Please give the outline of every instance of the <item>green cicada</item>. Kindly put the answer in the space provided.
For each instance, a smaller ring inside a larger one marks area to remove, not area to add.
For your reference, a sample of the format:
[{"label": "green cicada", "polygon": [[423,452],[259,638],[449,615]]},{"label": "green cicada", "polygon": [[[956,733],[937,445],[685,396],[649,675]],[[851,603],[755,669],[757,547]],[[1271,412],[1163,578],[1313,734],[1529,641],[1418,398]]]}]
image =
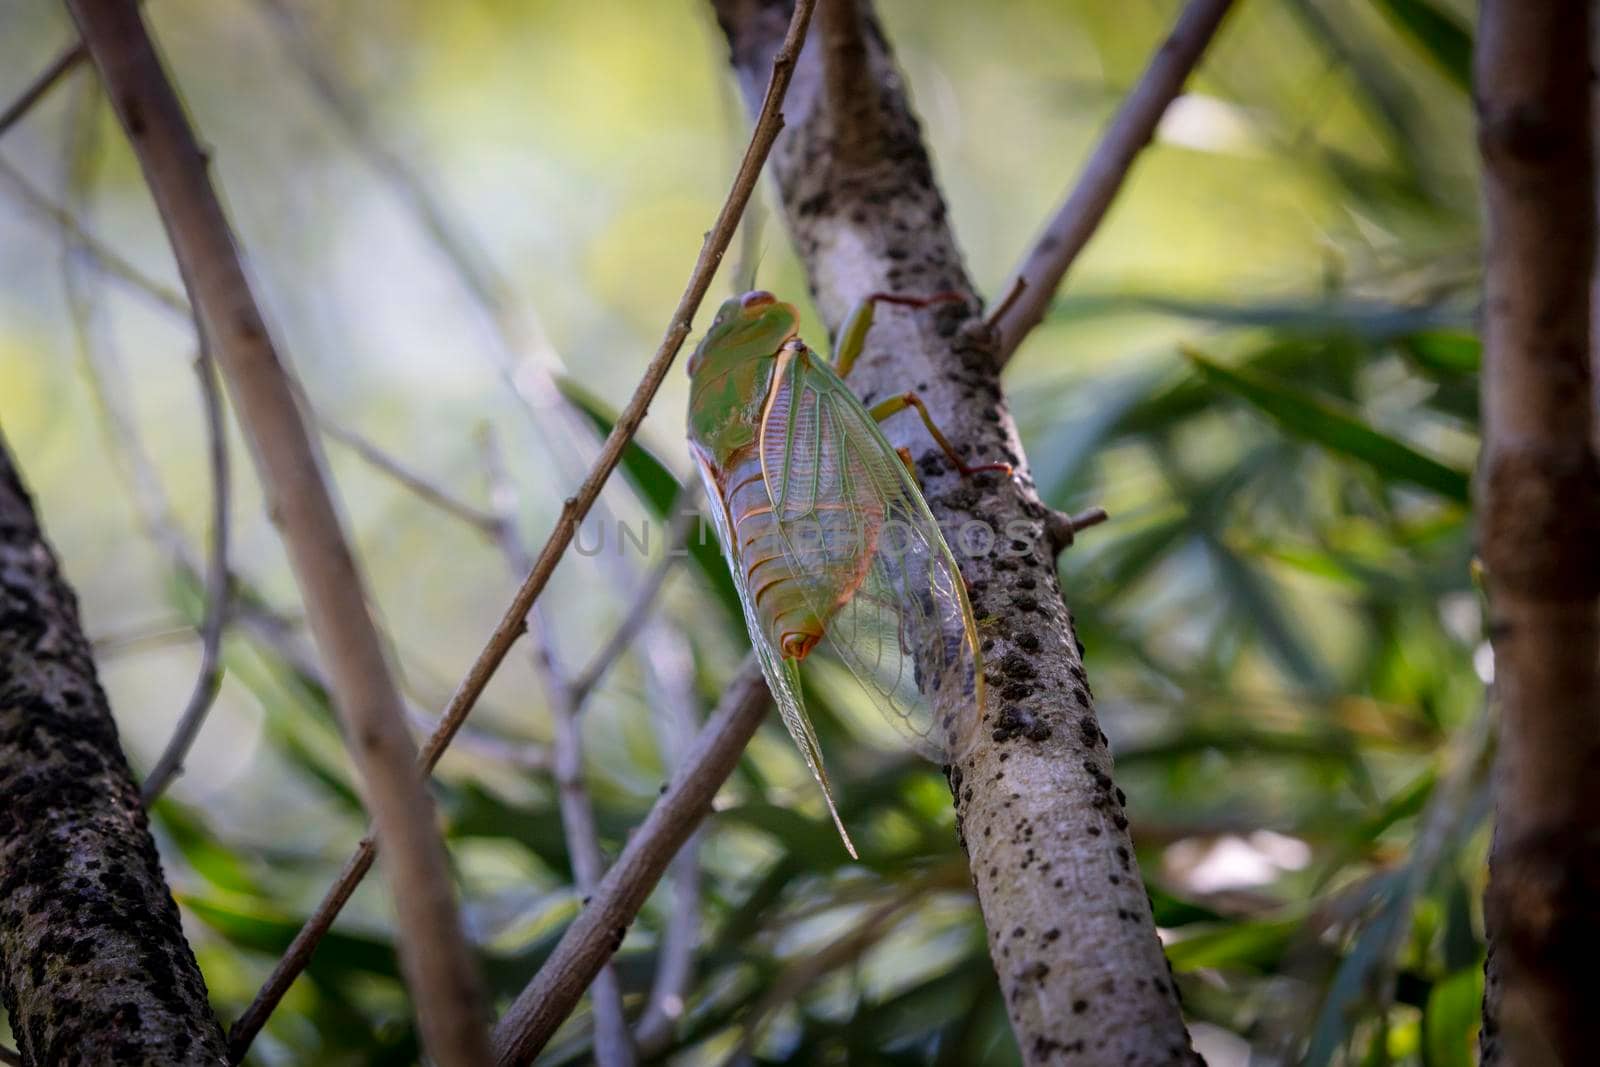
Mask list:
[{"label": "green cicada", "polygon": [[821,788],[848,851],[856,853],[833,802],[818,743],[802,702],[798,664],[825,640],[895,727],[923,754],[942,763],[958,759],[973,743],[983,697],[983,675],[974,618],[956,561],[926,504],[906,454],[889,444],[876,422],[908,407],[916,408],[937,443],[961,473],[1011,469],[1003,464],[969,467],[956,454],[915,393],[900,394],[868,410],[843,381],[862,348],[877,302],[923,307],[934,301],[878,294],[860,305],[843,327],[831,364],[800,340],[797,309],[762,290],[725,301],[688,365],[691,382],[688,436],[711,502],[710,509],[745,610],[751,640],[785,724]]}]

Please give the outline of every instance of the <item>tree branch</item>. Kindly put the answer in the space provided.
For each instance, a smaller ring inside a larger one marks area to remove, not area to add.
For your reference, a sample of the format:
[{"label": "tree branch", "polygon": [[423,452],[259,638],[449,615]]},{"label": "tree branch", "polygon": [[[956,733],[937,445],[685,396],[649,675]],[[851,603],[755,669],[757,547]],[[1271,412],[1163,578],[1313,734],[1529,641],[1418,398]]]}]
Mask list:
[{"label": "tree branch", "polygon": [[[701,874],[700,844],[705,832],[696,828],[670,863],[671,909],[656,950],[657,965],[647,1004],[634,1029],[635,1042],[646,1056],[657,1054],[671,1041],[693,980],[700,930]],[[643,633],[645,671],[657,714],[657,731],[667,767],[674,772],[685,766],[697,734],[698,723],[692,681],[693,659],[681,635],[670,631],[658,620]]]},{"label": "tree branch", "polygon": [[[133,428],[132,416],[107,394],[101,371],[101,341],[94,290],[87,288],[77,269],[78,257],[86,251],[84,231],[77,221],[87,208],[99,146],[92,117],[99,94],[84,94],[70,144],[68,204],[52,212],[63,237],[62,282],[75,337],[108,429],[122,446],[112,451],[131,468],[142,517],[168,549],[184,557],[179,572],[199,583],[158,476]],[[199,628],[201,659],[195,683],[167,747],[142,785],[142,798],[148,808],[177,774],[219,692],[222,678],[220,651],[232,599],[227,554],[230,485],[225,419],[215,367],[203,344],[192,363],[205,415],[212,494],[211,538],[204,576],[204,620]],[[34,193],[24,182],[24,192]]]},{"label": "tree branch", "polygon": [[494,1031],[495,1063],[503,1066],[530,1062],[578,1002],[586,988],[613,953],[669,863],[710,809],[713,798],[734,768],[770,705],[769,695],[755,658],[749,657],[726,691],[722,702],[697,737],[682,765],[675,770],[669,785],[549,957],[499,1021]]},{"label": "tree branch", "polygon": [[0,801],[0,992],[25,1063],[216,1064],[223,1057],[223,1034],[209,1006],[203,978],[183,934],[178,911],[163,878],[153,840],[81,627],[76,601],[46,543],[4,441],[0,439]]},{"label": "tree branch", "polygon": [[194,364],[205,411],[212,496],[211,532],[205,579],[205,612],[201,630],[201,661],[192,693],[165,750],[142,784],[142,798],[147,807],[155,801],[180,770],[219,692],[222,683],[221,644],[230,613],[232,585],[228,562],[230,480],[224,416],[215,367],[203,343]]},{"label": "tree branch", "polygon": [[0,138],[16,124],[69,73],[73,70],[87,57],[81,42],[75,42],[60,53],[24,90],[0,115]]},{"label": "tree branch", "polygon": [[[581,727],[573,687],[562,670],[549,620],[542,604],[535,603],[527,619],[534,668],[544,681],[552,719],[552,770],[557,792],[557,802],[577,894],[584,899],[591,895],[605,870],[594,813],[584,782]],[[595,1024],[594,1051],[597,1063],[626,1067],[635,1061],[633,1042],[623,1005],[622,992],[615,970],[608,964],[596,975],[592,992]],[[515,525],[515,497],[492,435],[484,433],[483,450],[491,487],[490,496],[497,502],[496,540],[513,576],[530,570],[530,559]]]},{"label": "tree branch", "polygon": [[92,257],[101,270],[123,281],[169,312],[188,321],[193,321],[193,312],[184,296],[151,277],[85,229],[75,214],[66,207],[57,203],[35,186],[19,171],[4,160],[0,160],[0,178],[9,184],[15,197],[36,214],[55,223],[82,251]]},{"label": "tree branch", "polygon": [[1477,510],[1491,612],[1490,626],[1501,722],[1496,778],[1496,826],[1485,912],[1493,959],[1482,1039],[1486,1063],[1501,1052],[1512,1065],[1584,1061],[1600,1043],[1600,1019],[1583,994],[1600,940],[1600,658],[1600,477],[1589,348],[1596,218],[1589,59],[1591,8],[1584,0],[1484,0],[1476,37],[1475,82],[1485,207],[1484,440],[1479,469]]},{"label": "tree branch", "polygon": [[205,159],[155,52],[134,0],[70,0],[69,7],[143,170],[167,230],[202,327],[229,384],[241,424],[251,442],[270,512],[280,526],[317,643],[325,651],[354,762],[362,775],[378,835],[387,847],[389,880],[404,936],[396,941],[426,1046],[440,1064],[481,1064],[486,1057],[481,995],[472,959],[463,935],[432,804],[418,776],[402,705],[367,607],[363,586],[281,364],[246,279],[230,228],[205,171]]},{"label": "tree branch", "polygon": [[[433,769],[526,625],[526,617],[572,540],[578,527],[631,441],[692,325],[692,320],[731,241],[783,122],[781,108],[815,0],[799,0],[791,24],[790,38],[774,57],[767,93],[732,187],[703,245],[684,292],[661,343],[630,400],[610,431],[592,468],[575,495],[566,501],[553,530],[499,623],[448,704],[435,731],[421,749],[420,762],[425,773]],[[230,1034],[230,1049],[239,1057],[306,963],[355,888],[371,867],[376,846],[364,840]]]},{"label": "tree branch", "polygon": [[1080,175],[1078,181],[1013,274],[1005,291],[1017,294],[992,322],[999,334],[997,353],[1001,364],[1009,361],[1025,336],[1042,320],[1068,270],[1100,225],[1140,153],[1151,140],[1163,115],[1204,53],[1231,6],[1232,0],[1189,0],[1175,26],[1151,60],[1135,89],[1128,95]]},{"label": "tree branch", "polygon": [[[820,55],[808,49],[796,73],[790,108],[793,124],[773,153],[784,212],[824,322],[842,323],[853,304],[872,292],[969,294],[968,301],[924,310],[888,309],[881,313],[849,381],[866,402],[902,391],[911,381],[959,452],[976,460],[1008,460],[1019,472],[1013,480],[986,474],[961,480],[913,419],[884,425],[893,443],[912,446],[933,514],[947,530],[978,522],[996,537],[988,556],[957,551],[978,618],[988,683],[982,737],[973,752],[948,770],[963,841],[990,937],[991,954],[1024,1060],[1043,1064],[1071,1051],[1103,1063],[1191,1063],[1194,1057],[1130,844],[1122,796],[1110,779],[1111,759],[1097,721],[1069,611],[1061,599],[1052,545],[1045,532],[1049,512],[1039,500],[997,382],[994,335],[973,313],[976,306],[918,128],[880,28],[864,3],[860,17],[877,149],[858,161],[834,153],[835,143],[852,135],[856,110],[830,114]],[[715,5],[748,98],[773,42],[783,0],[717,0]]]},{"label": "tree branch", "polygon": [[667,532],[665,552],[638,586],[617,627],[592,655],[589,661],[572,681],[573,702],[581,706],[598,684],[650,623],[653,616],[653,605],[677,561],[676,550],[684,545],[688,530],[700,520],[700,513],[689,505],[699,490],[696,482],[682,490],[678,500],[683,510],[676,515]]}]

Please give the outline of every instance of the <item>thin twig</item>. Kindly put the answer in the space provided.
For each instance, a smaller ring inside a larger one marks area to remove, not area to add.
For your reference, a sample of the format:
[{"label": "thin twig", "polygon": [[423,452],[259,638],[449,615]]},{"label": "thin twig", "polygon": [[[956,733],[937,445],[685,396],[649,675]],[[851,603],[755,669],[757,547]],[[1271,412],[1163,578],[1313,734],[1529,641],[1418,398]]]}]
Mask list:
[{"label": "thin twig", "polygon": [[[69,200],[56,217],[63,236],[63,282],[74,333],[106,425],[124,446],[118,450],[133,469],[135,492],[148,529],[159,532],[155,539],[181,558],[180,573],[199,582],[195,561],[187,549],[165,492],[136,431],[133,416],[107,390],[96,336],[95,305],[91,295],[83,290],[74,267],[84,230],[74,223],[84,209],[96,155],[91,110],[85,110],[75,126],[68,160]],[[141,789],[146,807],[154,801],[177,774],[219,692],[222,674],[220,656],[223,632],[228,620],[231,589],[227,562],[229,478],[225,420],[214,367],[203,344],[193,364],[205,413],[212,488],[211,542],[206,566],[200,664],[194,686],[165,751]]]},{"label": "thin twig", "polygon": [[[999,337],[998,356],[1002,364],[1009,360],[1025,336],[1041,321],[1065,274],[1098,228],[1141,150],[1150,142],[1161,119],[1205,51],[1232,4],[1232,0],[1189,0],[1169,36],[1152,58],[1137,86],[1127,97],[1079,177],[1077,183],[1015,271],[1006,292],[1017,294],[1004,314],[997,316]],[[1026,286],[1017,292],[1018,280]]]},{"label": "thin twig", "polygon": [[[359,93],[346,82],[339,67],[312,41],[297,13],[285,0],[259,0],[284,42],[289,57],[304,73],[313,91],[342,128],[347,139],[416,220],[423,233],[453,269],[464,290],[488,322],[493,342],[488,349],[496,368],[514,396],[530,411],[534,427],[561,468],[577,481],[590,458],[576,454],[575,443],[594,439],[594,429],[583,414],[573,411],[554,381],[553,370],[562,364],[535,310],[517,299],[514,288],[495,269],[474,238],[451,218],[450,211],[407,157],[383,137]],[[552,433],[548,423],[552,416],[564,432]]]},{"label": "thin twig", "polygon": [[[114,461],[125,462],[137,519],[145,534],[163,555],[170,570],[186,584],[200,584],[200,562],[179,526],[171,501],[125,399],[128,390],[111,349],[94,342],[89,303],[80,292],[76,273],[66,274],[69,307],[90,392],[107,433],[108,451]],[[243,633],[257,646],[279,660],[303,684],[321,693],[333,690],[312,649],[299,640],[300,621],[269,607],[265,595],[233,574],[230,585],[238,592],[231,609]],[[457,748],[524,770],[549,770],[549,750],[537,743],[519,742],[464,728],[454,741]],[[144,627],[132,632],[108,634],[94,642],[97,655],[113,655],[142,645],[194,639],[198,634],[194,625]],[[361,443],[359,454],[372,460],[374,466],[437,507],[442,505],[436,494],[419,492],[420,476],[399,477],[408,467],[365,438],[346,430],[352,439]],[[86,233],[75,210],[52,204],[48,217],[58,221],[71,252],[88,256],[104,268],[109,249],[84,243]],[[439,728],[439,718],[407,700],[407,719],[419,731],[430,734]],[[456,517],[471,520],[462,509],[445,509]],[[187,302],[178,296],[175,309],[187,313]],[[136,287],[158,284],[130,278]]]},{"label": "thin twig", "polygon": [[748,658],[669,784],[548,959],[497,1024],[494,1035],[497,1065],[524,1064],[537,1054],[579,1000],[595,974],[608,959],[679,848],[710,811],[713,798],[736,765],[748,741],[763,719],[771,701],[754,656]]},{"label": "thin twig", "polygon": [[684,545],[690,528],[698,523],[701,514],[693,507],[692,497],[700,491],[697,483],[690,483],[679,494],[682,509],[675,515],[667,534],[665,553],[648,574],[624,612],[618,625],[571,683],[573,704],[581,707],[614,664],[630,647],[639,633],[652,619],[652,607],[678,559],[677,549]]},{"label": "thin twig", "polygon": [[152,621],[109,632],[92,638],[91,643],[97,661],[150,648],[189,644],[198,638],[194,625],[187,622]]},{"label": "thin twig", "polygon": [[59,82],[86,58],[86,53],[80,41],[62,51],[0,115],[0,138],[19,121]]},{"label": "thin twig", "polygon": [[[439,728],[422,747],[420,762],[424,773],[432,770],[525,627],[525,619],[610,474],[614,471],[692,326],[692,318],[708,290],[783,122],[781,108],[815,0],[798,0],[787,38],[774,62],[768,89],[745,155],[726,200],[706,238],[687,285],[661,343],[631,399],[610,431],[592,470],[575,495],[566,501],[555,527],[502,618],[442,714]],[[369,840],[363,842],[230,1034],[230,1048],[239,1057],[309,959],[341,908],[370,867],[376,850]]]},{"label": "thin twig", "polygon": [[497,516],[463,499],[409,466],[364,436],[343,426],[311,406],[309,400],[301,398],[321,432],[349,449],[370,466],[385,474],[428,503],[474,527],[480,533],[493,538],[501,523]]},{"label": "thin twig", "polygon": [[[706,831],[700,827],[693,832],[670,865],[671,908],[657,947],[655,973],[646,1007],[634,1028],[634,1041],[647,1057],[662,1051],[671,1040],[693,981],[695,956],[700,940],[701,863],[698,849]],[[700,725],[694,687],[694,663],[686,637],[657,617],[641,632],[641,660],[664,761],[670,773],[675,773],[686,763]]]},{"label": "thin twig", "polygon": [[221,643],[229,615],[232,586],[227,556],[230,494],[226,427],[216,370],[204,342],[193,366],[199,382],[206,417],[212,498],[211,535],[207,562],[205,610],[201,632],[201,662],[193,691],[165,750],[142,784],[142,800],[148,808],[182,769],[182,765],[219,693],[222,679]]},{"label": "thin twig", "polygon": [[8,1067],[24,1067],[24,1063],[18,1052],[6,1047],[0,1045],[0,1064],[4,1064]]},{"label": "thin twig", "polygon": [[206,159],[149,37],[135,0],[69,0],[69,8],[143,169],[203,329],[231,389],[240,423],[250,439],[269,509],[279,524],[317,643],[325,651],[337,704],[345,718],[349,749],[362,778],[378,836],[386,843],[388,878],[404,937],[396,942],[427,1052],[441,1065],[480,1065],[487,1056],[481,990],[461,924],[432,801],[415,771],[415,751],[404,718],[403,704],[366,603],[363,584],[283,368],[243,270],[237,243],[206,171]]},{"label": "thin twig", "polygon": [[0,178],[10,185],[12,192],[23,205],[58,226],[85,253],[92,257],[101,268],[149,297],[165,309],[186,320],[192,319],[192,311],[186,298],[175,290],[155,279],[85,229],[75,213],[65,206],[58,204],[38,188],[21,172],[0,158]]},{"label": "thin twig", "polygon": [[[606,869],[593,810],[584,782],[581,734],[572,688],[561,667],[550,622],[542,604],[535,602],[526,620],[535,670],[544,680],[551,712],[553,771],[562,826],[577,893],[586,899],[593,891]],[[591,990],[595,1022],[594,1049],[597,1063],[625,1067],[636,1058],[623,1004],[621,987],[614,969],[607,965],[597,974]],[[515,525],[516,495],[491,433],[486,430],[480,439],[492,498],[496,505],[496,540],[513,575],[529,570],[530,559]]]}]

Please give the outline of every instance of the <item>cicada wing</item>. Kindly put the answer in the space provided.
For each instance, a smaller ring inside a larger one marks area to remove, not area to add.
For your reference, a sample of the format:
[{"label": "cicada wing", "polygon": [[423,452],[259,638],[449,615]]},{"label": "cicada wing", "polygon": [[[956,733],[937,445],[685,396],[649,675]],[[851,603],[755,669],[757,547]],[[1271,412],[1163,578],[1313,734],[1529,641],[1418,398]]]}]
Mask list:
[{"label": "cicada wing", "polygon": [[819,743],[803,704],[797,663],[783,657],[771,644],[760,622],[747,581],[748,571],[741,563],[726,502],[709,463],[696,447],[691,445],[707,494],[711,514],[742,605],[753,649],[784,724],[799,749],[808,768],[821,789],[829,811],[848,852],[853,859],[860,858],[838,812],[824,765]]},{"label": "cicada wing", "polygon": [[975,623],[956,562],[912,475],[857,398],[826,364],[802,351],[786,359],[763,420],[759,442],[763,470],[787,557],[796,574],[830,574],[833,580],[804,583],[812,611],[825,621],[826,643],[856,677],[890,723],[925,757],[944,764],[962,758],[976,741],[983,682]]}]

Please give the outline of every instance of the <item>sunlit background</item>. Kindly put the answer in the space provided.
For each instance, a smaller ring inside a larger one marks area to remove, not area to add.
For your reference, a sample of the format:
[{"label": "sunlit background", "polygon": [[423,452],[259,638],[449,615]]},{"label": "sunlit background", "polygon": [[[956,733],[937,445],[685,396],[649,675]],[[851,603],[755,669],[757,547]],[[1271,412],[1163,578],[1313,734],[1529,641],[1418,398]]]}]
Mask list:
[{"label": "sunlit background", "polygon": [[[1046,502],[1112,512],[1063,557],[1063,573],[1157,914],[1200,1046],[1213,1061],[1468,1063],[1480,987],[1485,645],[1470,567],[1466,479],[1476,450],[1476,182],[1465,69],[1466,5],[1393,0],[1249,0],[1234,15],[1005,383]],[[350,448],[352,434],[476,509],[510,508],[536,548],[591,452],[551,381],[600,428],[625,401],[663,330],[742,149],[747,125],[708,6],[694,2],[150,0],[146,10],[202,136],[276,338],[328,430],[323,447],[397,664],[424,730],[500,618],[518,578],[491,540]],[[0,418],[81,604],[130,762],[143,774],[159,755],[194,683],[203,592],[174,557],[203,560],[210,494],[192,326],[157,215],[91,73],[78,69],[0,143]],[[819,669],[820,733],[864,860],[848,864],[802,763],[775,721],[758,736],[700,843],[699,954],[675,1035],[655,1055],[685,1064],[716,1063],[745,1044],[765,1062],[1005,1063],[1017,1059],[938,770],[917,762]],[[363,822],[329,707],[305,669],[295,588],[240,438],[232,433],[232,564],[253,618],[229,627],[221,698],[155,822],[169,876],[222,1018],[236,1016],[362,833]],[[881,0],[975,281],[994,297],[1178,11],[1175,2]],[[578,908],[544,757],[551,724],[540,678],[518,650],[442,766],[438,786],[468,919],[499,997],[518,991]],[[709,709],[748,645],[706,569],[691,561],[670,572],[659,615],[584,707],[585,766],[609,857],[656,797],[674,738]],[[576,674],[630,608],[666,544],[659,504],[689,471],[682,429],[687,379],[671,375],[597,518],[543,596],[560,663]],[[256,1064],[404,1063],[417,1055],[377,879],[371,880],[254,1048]],[[16,0],[0,10],[0,101],[10,101],[73,37],[61,4]],[[754,210],[713,296],[749,282],[803,302],[806,285],[778,219]],[[643,1009],[674,893],[669,880],[631,931],[617,961],[631,1010]],[[552,1063],[588,1056],[587,1004],[546,1052]],[[652,530],[648,553],[618,551],[616,521]]]}]

